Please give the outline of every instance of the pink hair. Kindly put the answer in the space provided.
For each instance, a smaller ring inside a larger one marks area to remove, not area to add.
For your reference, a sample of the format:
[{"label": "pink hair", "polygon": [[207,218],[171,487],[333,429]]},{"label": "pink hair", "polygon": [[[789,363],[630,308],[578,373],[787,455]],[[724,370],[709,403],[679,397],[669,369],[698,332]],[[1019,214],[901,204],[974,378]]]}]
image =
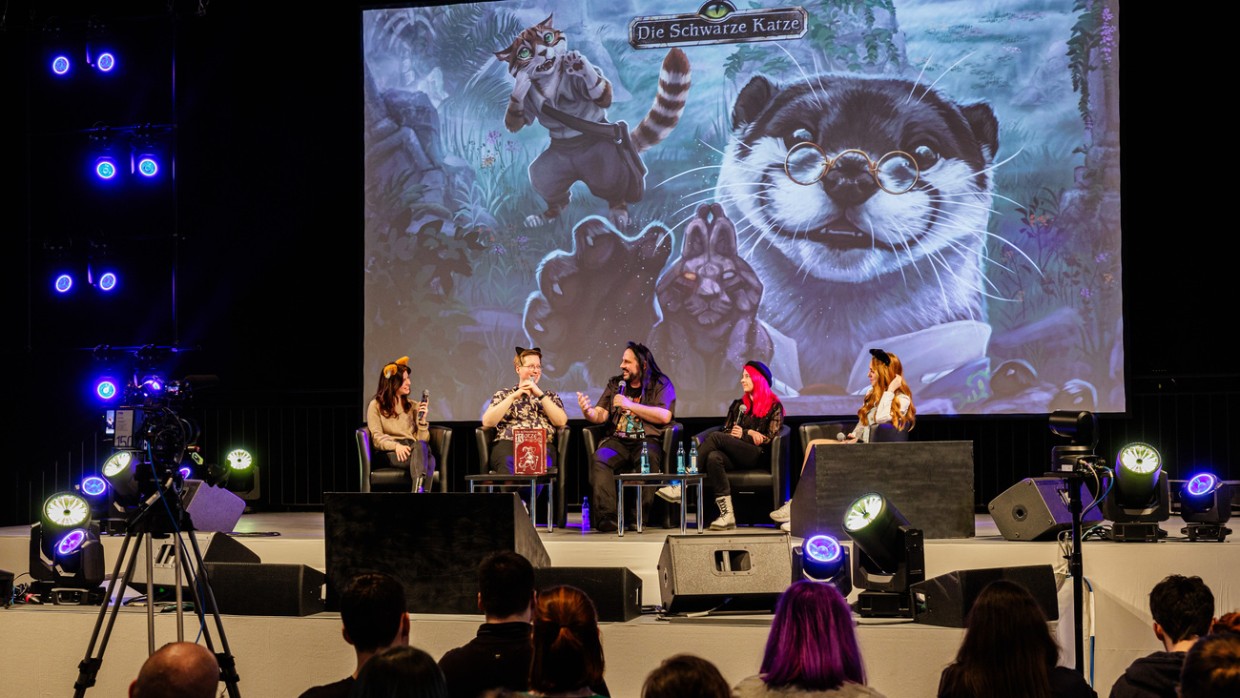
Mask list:
[{"label": "pink hair", "polygon": [[754,367],[746,365],[743,369],[749,376],[753,384],[753,389],[750,394],[745,394],[742,399],[747,410],[756,417],[764,417],[769,413],[774,404],[778,403],[778,398],[771,390],[764,376]]}]

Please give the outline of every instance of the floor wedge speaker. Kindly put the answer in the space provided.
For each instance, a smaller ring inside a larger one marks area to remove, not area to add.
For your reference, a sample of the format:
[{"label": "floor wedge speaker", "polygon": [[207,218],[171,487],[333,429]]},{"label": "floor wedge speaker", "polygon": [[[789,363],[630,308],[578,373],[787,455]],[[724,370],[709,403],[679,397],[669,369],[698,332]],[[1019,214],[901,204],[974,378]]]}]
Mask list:
[{"label": "floor wedge speaker", "polygon": [[670,535],[666,538],[658,565],[662,605],[667,613],[714,611],[772,611],[779,596],[790,585],[792,565],[789,535],[780,533],[740,535]]},{"label": "floor wedge speaker", "polygon": [[1013,567],[959,570],[935,577],[912,585],[915,622],[932,625],[963,628],[969,612],[981,590],[994,581],[1004,580],[1020,584],[1034,596],[1048,620],[1058,620],[1057,587],[1052,565],[1034,565]]},{"label": "floor wedge speaker", "polygon": [[[1052,477],[1025,478],[990,501],[988,507],[997,527],[1005,539],[1015,541],[1029,541],[1055,538],[1058,533],[1071,527],[1071,513],[1069,507],[1067,485],[1063,479]],[[1084,516],[1083,524],[1096,523],[1102,521],[1102,514],[1097,507]],[[1094,498],[1087,488],[1082,487],[1082,507],[1089,507]]]},{"label": "floor wedge speaker", "polygon": [[323,589],[327,577],[323,573],[301,564],[262,563],[217,563],[207,562],[206,567],[219,610],[222,614],[276,616],[306,616],[324,611]]},{"label": "floor wedge speaker", "polygon": [[553,586],[567,585],[579,588],[587,594],[595,604],[600,622],[625,622],[641,616],[642,580],[627,567],[548,567],[535,569],[535,588],[540,591]]}]

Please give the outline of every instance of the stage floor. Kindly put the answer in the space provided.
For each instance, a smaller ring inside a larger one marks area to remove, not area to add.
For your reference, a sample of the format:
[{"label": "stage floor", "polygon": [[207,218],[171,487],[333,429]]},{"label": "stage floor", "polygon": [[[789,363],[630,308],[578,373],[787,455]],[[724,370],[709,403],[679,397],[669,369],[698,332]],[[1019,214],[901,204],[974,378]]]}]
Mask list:
[{"label": "stage floor", "polygon": [[[1218,613],[1240,609],[1240,542],[1188,543],[1179,536],[1180,521],[1174,519],[1163,526],[1172,536],[1158,544],[1123,544],[1089,541],[1084,546],[1085,576],[1091,591],[1086,615],[1095,618],[1088,642],[1095,685],[1103,696],[1130,661],[1158,649],[1147,607],[1148,592],[1156,582],[1171,573],[1200,575],[1215,593]],[[664,658],[679,652],[693,652],[714,661],[731,683],[757,672],[770,616],[663,620],[651,615],[628,622],[604,624],[608,682],[616,697],[638,696],[644,676]],[[341,640],[338,614],[325,613],[303,618],[225,616],[225,625],[246,696],[295,696],[307,686],[332,681],[352,672],[352,655]],[[17,606],[0,612],[0,637],[10,641],[0,660],[6,695],[62,695],[71,690],[98,609]],[[901,622],[859,620],[859,634],[871,684],[890,697],[934,696],[940,670],[952,659],[963,631]],[[649,527],[641,534],[630,531],[624,537],[580,531],[574,516],[568,528],[538,533],[554,566],[627,566],[643,580],[643,603],[660,602],[656,566],[666,535],[680,531]],[[959,569],[1045,564],[1067,569],[1057,542],[1016,543],[1003,540],[988,516],[977,516],[975,538],[925,541],[927,578]],[[267,562],[303,564],[322,570],[325,566],[323,515],[319,513],[259,513],[243,516],[237,527],[238,539]],[[146,654],[146,622],[142,610],[124,608],[93,694],[120,695]],[[471,638],[481,616],[415,615],[411,642],[437,656]],[[22,573],[27,567],[29,528],[21,526],[0,528],[0,568]],[[176,638],[172,615],[156,617],[157,645]],[[107,569],[111,571],[121,538],[104,536]],[[1071,618],[1071,583],[1060,589],[1061,618]],[[1057,624],[1062,643],[1071,655],[1070,621]],[[773,527],[742,528],[729,535],[777,532]]]}]

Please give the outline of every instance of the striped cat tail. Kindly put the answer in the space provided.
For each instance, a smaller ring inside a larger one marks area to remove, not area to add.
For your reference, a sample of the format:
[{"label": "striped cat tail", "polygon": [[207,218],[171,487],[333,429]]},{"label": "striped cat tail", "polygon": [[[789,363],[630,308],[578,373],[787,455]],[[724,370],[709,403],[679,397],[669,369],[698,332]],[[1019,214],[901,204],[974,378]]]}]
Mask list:
[{"label": "striped cat tail", "polygon": [[643,152],[665,139],[677,124],[684,110],[691,81],[690,65],[686,55],[680,48],[671,48],[666,55],[660,71],[658,92],[651,109],[643,120],[631,132],[631,137],[639,152]]}]

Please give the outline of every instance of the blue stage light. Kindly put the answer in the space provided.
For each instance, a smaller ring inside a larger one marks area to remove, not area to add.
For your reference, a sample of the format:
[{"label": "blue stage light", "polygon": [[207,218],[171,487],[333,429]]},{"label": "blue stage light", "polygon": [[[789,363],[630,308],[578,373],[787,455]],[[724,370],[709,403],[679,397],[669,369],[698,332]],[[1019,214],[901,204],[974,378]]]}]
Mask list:
[{"label": "blue stage light", "polygon": [[111,400],[115,398],[119,391],[116,381],[110,377],[106,377],[96,381],[95,391],[97,396],[104,400]]},{"label": "blue stage light", "polygon": [[1220,483],[1219,479],[1215,475],[1208,473],[1202,473],[1191,478],[1188,482],[1185,488],[1185,492],[1188,496],[1195,497],[1201,497],[1212,493],[1217,489]]},{"label": "blue stage light", "polygon": [[110,72],[116,66],[116,57],[110,52],[104,52],[99,55],[95,64],[98,70],[105,73]]},{"label": "blue stage light", "polygon": [[51,69],[54,74],[58,76],[62,76],[68,73],[71,67],[71,61],[66,55],[56,55],[51,62]]},{"label": "blue stage light", "polygon": [[820,563],[831,563],[840,560],[842,556],[842,549],[837,539],[828,535],[815,535],[807,540],[804,545],[804,551],[806,556]]},{"label": "blue stage light", "polygon": [[117,275],[113,272],[106,272],[100,276],[97,285],[100,290],[106,292],[110,292],[116,287],[118,280]]},{"label": "blue stage light", "polygon": [[159,171],[159,165],[157,159],[151,155],[141,155],[137,162],[137,169],[138,173],[145,177],[151,178],[156,176]]},{"label": "blue stage light", "polygon": [[72,277],[68,274],[59,274],[54,281],[54,289],[59,293],[64,294],[71,290],[73,283]]},{"label": "blue stage light", "polygon": [[76,528],[65,534],[56,544],[56,551],[58,556],[67,556],[77,551],[87,539],[87,533],[85,529],[80,528]]},{"label": "blue stage light", "polygon": [[115,160],[112,157],[107,156],[96,159],[94,169],[96,176],[105,181],[112,180],[116,175],[118,171]]},{"label": "blue stage light", "polygon": [[104,478],[97,476],[89,476],[84,478],[81,484],[81,490],[83,494],[92,497],[97,497],[105,493],[107,488],[107,484]]}]

